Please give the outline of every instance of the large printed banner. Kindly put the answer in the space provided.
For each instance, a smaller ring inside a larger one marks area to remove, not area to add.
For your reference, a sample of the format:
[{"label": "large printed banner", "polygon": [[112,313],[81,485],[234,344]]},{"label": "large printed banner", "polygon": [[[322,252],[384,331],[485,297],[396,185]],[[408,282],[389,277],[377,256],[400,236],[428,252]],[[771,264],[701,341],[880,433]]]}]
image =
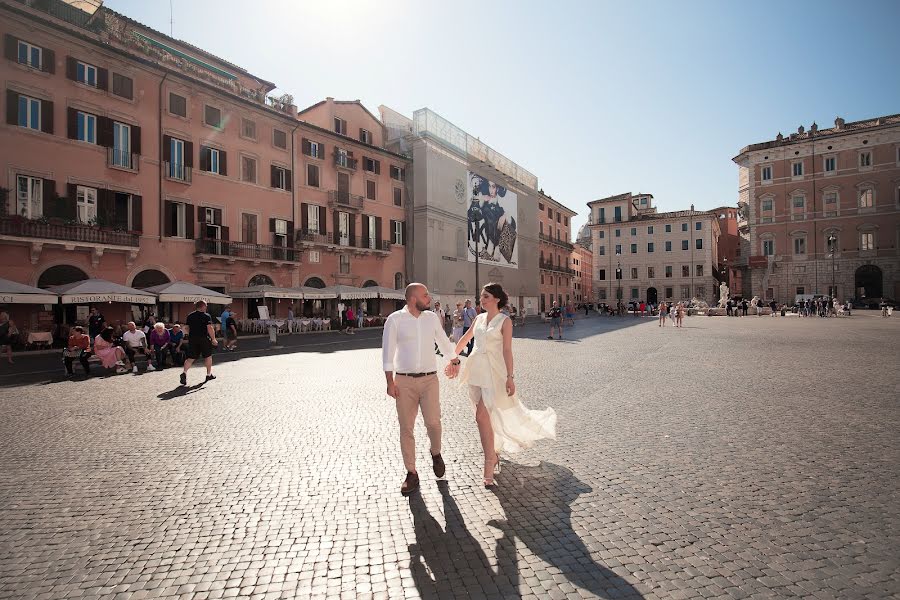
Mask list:
[{"label": "large printed banner", "polygon": [[468,220],[468,243],[467,254],[469,262],[475,262],[477,250],[479,262],[502,267],[518,268],[517,225],[517,194],[475,173],[467,172],[469,203],[467,214]]}]

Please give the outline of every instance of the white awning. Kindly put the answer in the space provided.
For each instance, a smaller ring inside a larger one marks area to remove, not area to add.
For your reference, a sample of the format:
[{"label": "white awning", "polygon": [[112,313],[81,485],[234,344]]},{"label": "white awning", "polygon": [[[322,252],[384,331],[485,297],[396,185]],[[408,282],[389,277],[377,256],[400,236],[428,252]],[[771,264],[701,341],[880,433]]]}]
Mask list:
[{"label": "white awning", "polygon": [[379,293],[372,288],[359,288],[351,286],[339,285],[323,289],[334,293],[343,300],[351,300],[377,298]]},{"label": "white awning", "polygon": [[57,304],[59,300],[59,296],[46,290],[9,280],[0,278],[0,305],[5,304]]},{"label": "white awning", "polygon": [[303,293],[296,288],[283,288],[267,285],[262,285],[258,286],[253,286],[232,290],[229,295],[233,298],[262,298],[285,299],[303,299]]},{"label": "white awning", "polygon": [[82,281],[48,288],[49,292],[60,295],[62,304],[84,304],[106,302],[112,302],[136,304],[155,304],[157,300],[156,295],[145,291],[132,288],[102,279],[89,279]]},{"label": "white awning", "polygon": [[147,288],[144,290],[158,295],[158,302],[177,302],[192,303],[202,300],[210,304],[231,304],[232,298],[222,293],[199,286],[188,282],[180,281],[176,281],[160,285]]},{"label": "white awning", "polygon": [[393,300],[405,300],[405,290],[398,290],[381,286],[377,286],[364,289],[373,290],[378,293],[379,298]]},{"label": "white awning", "polygon": [[316,288],[305,286],[301,286],[293,289],[299,290],[302,293],[304,300],[318,300],[333,299],[337,298],[337,294],[334,292],[326,288]]}]

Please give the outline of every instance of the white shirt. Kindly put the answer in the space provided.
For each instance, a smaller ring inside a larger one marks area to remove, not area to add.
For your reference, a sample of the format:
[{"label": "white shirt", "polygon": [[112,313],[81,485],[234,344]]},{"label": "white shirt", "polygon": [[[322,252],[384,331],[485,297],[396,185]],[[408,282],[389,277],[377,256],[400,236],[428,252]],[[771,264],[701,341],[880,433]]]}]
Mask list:
[{"label": "white shirt", "polygon": [[422,311],[417,319],[405,307],[390,315],[384,324],[382,350],[384,371],[399,373],[422,373],[438,371],[434,347],[436,343],[442,354],[450,360],[458,358],[454,346],[449,340],[437,315],[431,311]]},{"label": "white shirt", "polygon": [[122,337],[123,341],[127,343],[129,347],[136,348],[141,348],[146,340],[146,336],[144,332],[138,329],[134,331],[126,331]]}]

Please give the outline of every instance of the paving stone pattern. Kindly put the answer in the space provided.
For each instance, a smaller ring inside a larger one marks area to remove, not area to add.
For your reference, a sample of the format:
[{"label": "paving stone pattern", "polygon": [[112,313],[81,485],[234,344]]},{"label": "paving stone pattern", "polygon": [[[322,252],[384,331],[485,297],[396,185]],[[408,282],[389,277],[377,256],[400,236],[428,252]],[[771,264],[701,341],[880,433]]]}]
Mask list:
[{"label": "paving stone pattern", "polygon": [[659,328],[653,319],[582,318],[563,342],[545,340],[544,328],[528,327],[514,343],[519,394],[533,407],[553,406],[559,414],[559,438],[505,462],[497,491],[485,490],[480,481],[482,458],[471,408],[458,384],[441,379],[447,482],[434,480],[422,421],[417,427],[422,491],[406,500],[397,492],[403,476],[395,409],[384,393],[377,333],[310,352],[243,358],[217,368],[218,379],[200,387],[201,368],[190,372],[192,387],[178,389],[176,371],[0,388],[0,598],[513,598],[886,598],[900,595],[899,319],[859,313],[849,319],[687,318],[685,329]]}]

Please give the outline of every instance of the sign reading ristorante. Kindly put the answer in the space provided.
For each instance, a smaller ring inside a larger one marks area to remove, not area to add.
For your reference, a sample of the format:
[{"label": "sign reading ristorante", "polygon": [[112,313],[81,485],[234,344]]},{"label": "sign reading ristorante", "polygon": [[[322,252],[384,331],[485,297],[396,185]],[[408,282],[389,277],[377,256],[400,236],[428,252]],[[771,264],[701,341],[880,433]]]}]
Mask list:
[{"label": "sign reading ristorante", "polygon": [[156,298],[152,296],[121,294],[112,293],[114,294],[67,295],[62,296],[62,302],[67,304],[97,303],[102,302],[115,302],[137,304],[152,304],[156,302]]}]

